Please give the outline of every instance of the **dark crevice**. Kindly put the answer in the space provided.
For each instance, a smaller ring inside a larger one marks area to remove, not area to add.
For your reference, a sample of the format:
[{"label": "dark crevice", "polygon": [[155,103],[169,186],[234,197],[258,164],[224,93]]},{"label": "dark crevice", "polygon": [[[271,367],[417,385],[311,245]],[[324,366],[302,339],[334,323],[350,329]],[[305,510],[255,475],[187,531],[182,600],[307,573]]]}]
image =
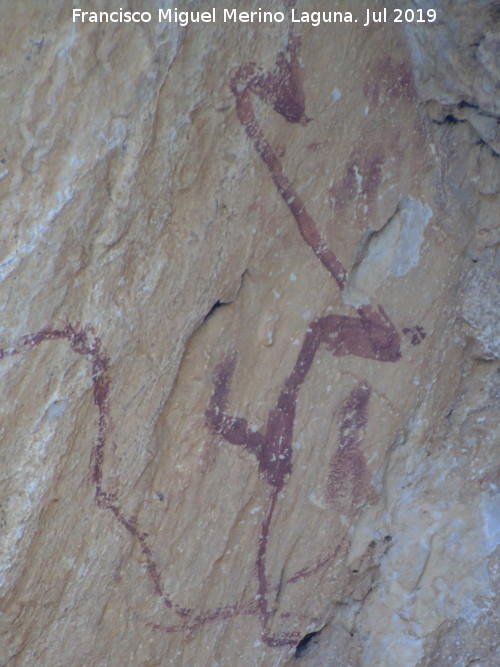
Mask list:
[{"label": "dark crevice", "polygon": [[441,120],[434,120],[433,122],[440,125],[447,124],[456,124],[461,123],[467,121],[464,119],[460,119],[456,118],[453,114],[449,113]]},{"label": "dark crevice", "polygon": [[243,285],[243,282],[247,273],[246,269],[241,275],[239,285],[234,295],[231,295],[231,297],[224,300],[222,299],[217,300],[202,320],[201,324],[205,323],[214,313],[215,311],[224,306],[234,303],[240,292]]},{"label": "dark crevice", "polygon": [[210,310],[204,318],[204,322],[219,308],[226,304],[220,300],[219,300],[214,303],[214,304]]},{"label": "dark crevice", "polygon": [[457,108],[460,109],[466,108],[470,108],[478,110],[480,108],[478,104],[476,104],[469,102],[465,100],[462,100],[457,104]]},{"label": "dark crevice", "polygon": [[307,634],[300,640],[296,647],[295,652],[295,658],[299,658],[304,657],[307,653],[310,647],[310,643],[312,639],[316,636],[320,634],[320,631],[315,631]]}]

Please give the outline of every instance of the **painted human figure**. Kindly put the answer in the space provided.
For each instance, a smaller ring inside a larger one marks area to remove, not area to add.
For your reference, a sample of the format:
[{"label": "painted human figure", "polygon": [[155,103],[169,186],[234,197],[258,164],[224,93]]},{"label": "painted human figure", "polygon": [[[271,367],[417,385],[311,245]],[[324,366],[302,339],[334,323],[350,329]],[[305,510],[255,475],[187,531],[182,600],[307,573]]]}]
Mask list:
[{"label": "painted human figure", "polygon": [[361,309],[361,317],[352,317],[341,315],[329,315],[315,319],[308,327],[293,370],[284,383],[275,407],[271,409],[264,434],[250,429],[246,419],[226,414],[229,385],[236,361],[234,354],[217,367],[214,379],[214,389],[206,414],[210,430],[220,435],[231,444],[243,446],[256,456],[261,474],[268,484],[279,491],[283,488],[286,476],[291,473],[292,441],[296,403],[299,390],[309,371],[317,351],[322,343],[336,357],[352,355],[380,361],[397,361],[400,357],[400,339],[398,333],[382,309],[378,311]]},{"label": "painted human figure", "polygon": [[[271,636],[267,631],[271,613],[269,599],[270,587],[266,570],[266,555],[270,528],[278,497],[293,469],[293,434],[298,393],[310,369],[316,354],[322,344],[336,357],[353,355],[385,362],[396,361],[400,358],[400,339],[396,330],[382,309],[378,311],[361,309],[359,317],[332,315],[317,318],[309,325],[293,369],[283,384],[275,406],[270,410],[264,432],[250,429],[246,419],[228,414],[227,409],[230,383],[236,362],[236,355],[230,356],[217,367],[214,377],[214,389],[206,413],[207,425],[212,432],[218,434],[231,444],[244,447],[256,457],[261,475],[271,489],[267,511],[261,527],[257,552],[256,565],[258,581],[258,604],[267,643],[273,645],[287,644],[287,636]],[[366,410],[370,389],[366,386],[355,388],[344,405],[339,453],[337,457],[337,467],[348,472],[355,466],[357,476],[364,479],[367,475],[356,432],[364,427],[366,419]]]},{"label": "painted human figure", "polygon": [[[110,363],[92,329],[69,323],[62,329],[44,329],[33,335],[28,335],[14,348],[0,350],[0,359],[14,356],[48,342],[66,342],[71,350],[89,363],[92,380],[93,398],[97,411],[97,438],[92,450],[90,468],[95,491],[95,506],[110,513],[135,542],[142,553],[152,589],[165,608],[180,619],[169,625],[149,624],[152,628],[172,632],[197,629],[207,623],[228,618],[241,613],[258,613],[262,624],[262,639],[268,646],[292,646],[297,643],[297,633],[272,634],[270,630],[271,608],[269,579],[266,570],[266,559],[270,530],[278,498],[293,470],[293,434],[298,394],[321,344],[336,357],[353,355],[382,362],[396,362],[400,357],[400,335],[383,309],[366,305],[357,309],[357,316],[330,314],[313,320],[308,326],[294,367],[283,383],[276,404],[270,411],[264,431],[253,431],[246,420],[227,413],[230,384],[237,356],[230,356],[217,367],[214,376],[214,388],[206,413],[207,427],[231,444],[245,448],[255,456],[262,477],[269,489],[269,498],[257,545],[256,564],[258,583],[257,607],[239,603],[207,611],[181,607],[168,595],[147,534],[140,529],[135,518],[127,515],[121,509],[118,497],[104,489],[103,472],[106,444],[110,429]],[[278,191],[295,219],[302,237],[342,291],[347,272],[335,255],[326,245],[304,204],[283,171],[281,163],[258,124],[252,105],[252,95],[256,95],[289,122],[307,124],[298,53],[300,40],[290,32],[287,48],[278,54],[275,69],[269,73],[252,64],[244,65],[237,70],[231,84],[240,121],[269,172]],[[343,477],[356,475],[358,480],[367,478],[367,471],[360,448],[367,417],[370,387],[365,383],[354,388],[339,409],[339,444],[327,482],[331,497],[338,493]],[[411,344],[417,344],[426,336],[421,327],[402,330],[411,336]],[[305,569],[292,577],[289,581],[308,575],[311,570]]]},{"label": "painted human figure", "polygon": [[[229,388],[236,361],[236,355],[229,356],[216,368],[213,381],[214,388],[206,413],[207,427],[229,443],[247,449],[256,457],[260,474],[270,488],[269,502],[260,532],[256,561],[258,584],[258,606],[263,628],[263,640],[270,646],[290,645],[295,640],[291,634],[273,635],[269,630],[271,615],[270,586],[266,568],[266,556],[270,529],[278,497],[293,469],[293,432],[298,394],[321,344],[336,357],[352,355],[382,362],[397,362],[401,357],[400,334],[381,306],[364,305],[357,308],[357,317],[332,314],[317,318],[308,325],[295,365],[283,384],[275,406],[270,410],[264,432],[251,430],[245,418],[233,416],[227,412]],[[278,53],[274,71],[265,71],[252,62],[239,67],[232,79],[231,88],[235,97],[238,116],[246,133],[268,170],[278,191],[295,219],[301,236],[333,278],[341,291],[344,287],[347,273],[342,264],[323,240],[317,227],[290,180],[286,176],[279,158],[266,138],[259,124],[252,105],[252,95],[256,95],[289,122],[304,124],[310,120],[306,117],[301,68],[298,56],[301,40],[290,31],[286,49]],[[354,493],[369,484],[369,474],[360,448],[367,421],[368,405],[371,388],[364,382],[353,389],[339,410],[339,447],[333,457],[326,493],[333,502],[342,492],[345,478],[351,478]],[[412,343],[419,344],[426,333],[420,328],[403,330],[413,334]]]}]

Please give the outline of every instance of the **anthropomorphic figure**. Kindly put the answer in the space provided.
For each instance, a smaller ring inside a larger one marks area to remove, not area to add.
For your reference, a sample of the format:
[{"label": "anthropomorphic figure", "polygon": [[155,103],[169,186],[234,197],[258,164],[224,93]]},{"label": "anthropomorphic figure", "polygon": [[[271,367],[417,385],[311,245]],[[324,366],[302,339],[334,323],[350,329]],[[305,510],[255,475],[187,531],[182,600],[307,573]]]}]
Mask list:
[{"label": "anthropomorphic figure", "polygon": [[[357,308],[357,317],[332,314],[314,319],[308,326],[294,367],[283,383],[276,404],[269,412],[265,428],[261,431],[250,430],[247,419],[231,415],[228,411],[228,400],[231,378],[237,361],[234,354],[226,358],[215,370],[213,381],[214,388],[206,413],[207,425],[211,432],[219,435],[230,444],[245,448],[256,457],[260,474],[270,488],[269,501],[260,532],[256,561],[258,584],[258,606],[263,628],[263,641],[272,646],[293,644],[295,635],[269,633],[269,624],[272,614],[270,585],[266,569],[266,558],[270,529],[278,497],[293,469],[293,434],[297,400],[300,388],[310,369],[317,351],[322,345],[336,357],[352,355],[382,362],[397,362],[401,357],[400,334],[381,306],[374,308],[367,304]],[[291,123],[307,123],[299,57],[300,39],[290,30],[286,48],[278,53],[274,71],[265,71],[252,62],[239,67],[231,80],[231,88],[236,100],[236,108],[241,124],[267,168],[278,191],[294,218],[303,239],[342,291],[346,281],[346,270],[331,249],[327,246],[301,198],[284,172],[281,162],[259,125],[252,103],[253,94]],[[350,480],[355,491],[369,486],[369,473],[360,448],[367,419],[369,398],[371,389],[366,382],[353,389],[340,409],[339,448],[332,459],[333,465],[328,480],[327,496],[333,501],[345,491],[342,485]],[[419,342],[426,334],[422,331],[417,337]]]}]

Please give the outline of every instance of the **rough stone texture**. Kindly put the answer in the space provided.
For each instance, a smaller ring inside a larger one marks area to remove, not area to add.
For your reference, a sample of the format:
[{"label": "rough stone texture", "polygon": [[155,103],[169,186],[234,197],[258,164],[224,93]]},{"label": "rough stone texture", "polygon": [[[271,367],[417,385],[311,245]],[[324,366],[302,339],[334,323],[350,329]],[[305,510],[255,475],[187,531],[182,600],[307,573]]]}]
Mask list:
[{"label": "rough stone texture", "polygon": [[[0,665],[267,665],[352,666],[496,665],[500,662],[498,598],[499,552],[498,381],[499,2],[430,2],[440,17],[434,25],[349,26],[271,25],[72,25],[67,2],[2,2],[1,112],[1,234],[0,619]],[[104,1],[96,9],[117,9]]]}]

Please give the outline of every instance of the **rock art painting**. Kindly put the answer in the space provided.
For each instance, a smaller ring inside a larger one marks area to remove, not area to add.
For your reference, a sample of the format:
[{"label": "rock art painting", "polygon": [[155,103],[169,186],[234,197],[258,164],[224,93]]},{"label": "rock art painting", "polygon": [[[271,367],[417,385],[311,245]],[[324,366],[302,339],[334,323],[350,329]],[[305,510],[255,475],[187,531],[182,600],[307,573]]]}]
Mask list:
[{"label": "rock art painting", "polygon": [[[187,608],[175,604],[164,588],[162,575],[149,540],[134,518],[125,515],[120,506],[120,497],[103,489],[103,469],[110,426],[110,362],[92,328],[68,323],[62,328],[46,329],[25,337],[13,348],[0,350],[0,359],[15,356],[29,356],[29,350],[48,344],[63,343],[89,365],[92,375],[93,397],[98,416],[97,436],[90,455],[90,467],[96,507],[110,514],[138,545],[145,560],[150,586],[170,615],[168,622],[148,623],[149,628],[166,632],[192,632],[206,624],[240,615],[251,615],[259,619],[262,642],[271,647],[294,647],[302,637],[296,632],[273,633],[270,628],[276,592],[270,582],[267,571],[268,544],[280,495],[294,471],[293,433],[298,396],[319,349],[323,347],[335,357],[355,356],[383,363],[396,363],[401,357],[401,335],[382,306],[362,305],[351,316],[332,314],[315,318],[307,325],[295,364],[280,387],[276,404],[270,407],[265,426],[260,430],[252,430],[246,418],[231,415],[230,403],[231,382],[238,355],[234,353],[221,360],[214,372],[212,393],[205,413],[207,430],[233,446],[243,448],[253,455],[267,490],[266,506],[255,549],[255,589],[249,598],[214,609]],[[259,125],[252,101],[255,96],[290,123],[308,123],[302,81],[303,71],[299,63],[300,40],[290,29],[286,48],[278,53],[273,71],[265,71],[253,63],[241,65],[233,74],[230,85],[235,98],[238,118],[295,222],[303,239],[327,272],[325,279],[334,281],[340,291],[346,285],[346,270],[322,238],[318,228],[284,170],[279,158]],[[362,382],[351,391],[338,412],[338,446],[330,461],[326,492],[332,513],[352,496],[369,503],[373,496],[369,470],[363,455],[363,436],[368,426],[371,388],[367,382]],[[288,586],[327,566],[336,555],[333,550],[291,575],[282,585]],[[405,327],[401,334],[409,336],[412,344],[419,344],[425,336],[423,329]]]},{"label": "rock art painting", "polygon": [[[243,447],[256,457],[261,476],[269,486],[269,498],[256,552],[257,593],[258,607],[263,629],[262,639],[268,646],[294,645],[300,637],[294,634],[271,635],[268,627],[273,613],[270,598],[275,599],[275,591],[271,589],[266,572],[266,554],[273,517],[280,493],[293,471],[293,434],[297,399],[300,389],[310,370],[316,353],[322,344],[336,357],[351,355],[383,362],[397,362],[401,357],[400,334],[382,307],[364,305],[357,308],[357,316],[329,315],[314,319],[308,326],[293,369],[282,385],[276,405],[270,409],[264,431],[251,430],[245,418],[233,416],[227,412],[230,383],[236,362],[236,354],[227,358],[214,370],[214,389],[206,415],[208,428],[230,444]],[[280,159],[265,136],[258,122],[252,103],[253,94],[291,123],[307,124],[301,69],[299,62],[300,39],[290,31],[286,50],[278,54],[274,71],[265,71],[252,63],[241,66],[232,79],[231,88],[235,97],[238,117],[256,151],[266,166],[277,189],[295,220],[302,238],[335,281],[340,290],[344,289],[347,273],[341,262],[323,240],[315,223],[291,182],[285,174]],[[373,498],[369,472],[361,448],[368,417],[370,386],[366,383],[354,388],[340,409],[339,445],[331,460],[327,486],[327,497],[334,508],[344,495],[353,494],[359,501]],[[333,555],[295,574],[285,583],[290,583],[328,564]],[[426,335],[421,326],[414,328],[404,328],[403,333],[411,335],[411,344],[419,344]]]}]

